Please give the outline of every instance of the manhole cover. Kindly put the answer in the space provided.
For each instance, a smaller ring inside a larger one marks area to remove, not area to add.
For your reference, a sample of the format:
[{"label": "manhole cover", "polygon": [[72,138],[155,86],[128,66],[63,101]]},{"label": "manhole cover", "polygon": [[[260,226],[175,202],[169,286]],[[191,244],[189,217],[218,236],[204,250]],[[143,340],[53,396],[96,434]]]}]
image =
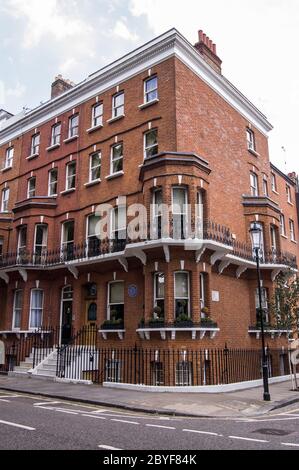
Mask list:
[{"label": "manhole cover", "polygon": [[265,429],[259,429],[252,432],[255,433],[256,433],[268,435],[283,436],[288,435],[292,433],[292,431],[287,431],[279,429],[263,428]]}]

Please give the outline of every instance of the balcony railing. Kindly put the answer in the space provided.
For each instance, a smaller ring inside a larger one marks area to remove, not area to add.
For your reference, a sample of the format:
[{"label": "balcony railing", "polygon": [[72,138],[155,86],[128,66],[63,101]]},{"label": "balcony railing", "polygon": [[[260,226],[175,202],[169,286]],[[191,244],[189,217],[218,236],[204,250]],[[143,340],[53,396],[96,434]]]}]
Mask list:
[{"label": "balcony railing", "polygon": [[[140,243],[152,241],[159,242],[158,234],[163,240],[163,226],[162,229],[162,238],[160,233],[161,227],[159,226],[157,237],[151,238],[150,233],[155,233],[155,230],[151,231],[149,227],[147,238],[138,238],[134,240],[128,239],[107,239],[101,240],[94,237],[77,245],[71,242],[55,250],[42,250],[42,252],[31,252],[25,249],[20,250],[16,253],[8,253],[0,255],[0,269],[3,268],[16,266],[25,267],[36,266],[49,267],[57,265],[62,265],[69,262],[97,258],[101,256],[124,251],[126,247],[136,243]],[[226,227],[211,221],[205,221],[196,233],[187,238],[185,234],[181,239],[173,238],[169,235],[165,238],[172,239],[174,243],[187,243],[191,240],[199,240],[227,246],[230,249],[228,254],[249,262],[255,262],[253,251],[251,245],[234,240],[231,231]],[[273,250],[263,252],[261,259],[261,264],[288,266],[295,269],[297,268],[297,263],[296,256],[290,253],[271,249]],[[196,249],[196,243],[193,248]]]}]

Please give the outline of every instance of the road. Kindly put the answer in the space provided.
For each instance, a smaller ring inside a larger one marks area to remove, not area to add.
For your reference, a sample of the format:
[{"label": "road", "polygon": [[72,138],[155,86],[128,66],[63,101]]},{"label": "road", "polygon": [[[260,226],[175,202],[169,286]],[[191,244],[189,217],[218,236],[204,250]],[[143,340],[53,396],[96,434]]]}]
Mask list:
[{"label": "road", "polygon": [[109,408],[34,396],[0,390],[0,449],[51,450],[99,450],[103,449],[128,450],[200,450],[231,449],[262,450],[270,449],[285,450],[299,450],[299,405],[263,417],[232,419],[170,417],[132,412]]}]

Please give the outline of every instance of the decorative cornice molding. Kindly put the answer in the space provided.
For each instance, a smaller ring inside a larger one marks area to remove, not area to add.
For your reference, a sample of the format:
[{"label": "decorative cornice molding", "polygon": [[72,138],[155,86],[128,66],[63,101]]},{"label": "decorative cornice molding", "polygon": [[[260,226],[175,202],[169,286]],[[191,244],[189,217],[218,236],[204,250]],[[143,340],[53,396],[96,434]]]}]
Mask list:
[{"label": "decorative cornice molding", "polygon": [[224,77],[213,70],[196,50],[177,30],[174,28],[96,72],[74,87],[57,97],[28,112],[23,112],[7,121],[0,132],[0,145],[12,140],[17,136],[39,126],[43,123],[77,106],[138,74],[171,57],[176,57],[180,60],[211,87],[216,92],[263,133],[266,134],[273,128],[264,115]]}]

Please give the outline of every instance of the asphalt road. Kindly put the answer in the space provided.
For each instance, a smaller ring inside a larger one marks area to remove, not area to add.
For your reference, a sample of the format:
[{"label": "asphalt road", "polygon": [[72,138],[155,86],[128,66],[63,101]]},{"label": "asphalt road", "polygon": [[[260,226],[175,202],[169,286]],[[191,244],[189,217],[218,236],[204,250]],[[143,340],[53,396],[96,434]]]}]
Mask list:
[{"label": "asphalt road", "polygon": [[229,449],[264,450],[268,449],[287,450],[299,450],[299,405],[263,417],[243,419],[230,419],[169,417],[130,412],[109,408],[40,397],[0,390],[0,449],[48,450],[52,449],[63,450],[99,450],[103,449],[132,450],[202,450]]}]

